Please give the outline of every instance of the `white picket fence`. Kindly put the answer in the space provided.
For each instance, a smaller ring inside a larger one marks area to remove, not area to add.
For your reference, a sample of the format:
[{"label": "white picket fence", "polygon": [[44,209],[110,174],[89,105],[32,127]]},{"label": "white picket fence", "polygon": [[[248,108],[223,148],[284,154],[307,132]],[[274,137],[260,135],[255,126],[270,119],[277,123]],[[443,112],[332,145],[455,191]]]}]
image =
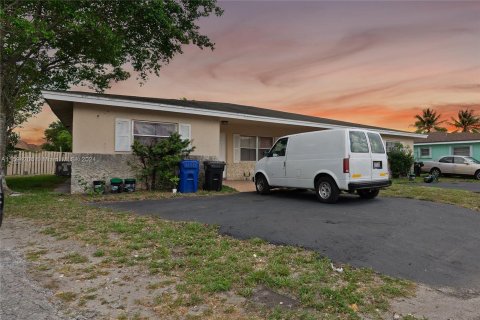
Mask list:
[{"label": "white picket fence", "polygon": [[32,175],[55,174],[55,161],[71,161],[71,152],[40,151],[39,152],[31,151],[19,151],[16,155],[12,157],[8,165],[6,174],[7,176],[26,175]]}]

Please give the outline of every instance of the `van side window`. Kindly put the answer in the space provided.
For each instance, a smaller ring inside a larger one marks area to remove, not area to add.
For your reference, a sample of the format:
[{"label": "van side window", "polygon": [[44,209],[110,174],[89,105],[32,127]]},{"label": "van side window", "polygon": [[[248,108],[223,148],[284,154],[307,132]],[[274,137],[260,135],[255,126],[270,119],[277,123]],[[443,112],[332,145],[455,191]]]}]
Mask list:
[{"label": "van side window", "polygon": [[376,153],[383,154],[385,153],[385,151],[382,139],[379,134],[368,132],[370,133],[367,133],[370,143],[372,153]]},{"label": "van side window", "polygon": [[286,152],[287,142],[288,144],[288,138],[284,138],[279,140],[278,140],[269,153],[269,156],[285,156]]},{"label": "van side window", "polygon": [[349,131],[350,145],[351,152],[358,153],[369,153],[369,151],[367,139],[364,132],[358,131]]}]

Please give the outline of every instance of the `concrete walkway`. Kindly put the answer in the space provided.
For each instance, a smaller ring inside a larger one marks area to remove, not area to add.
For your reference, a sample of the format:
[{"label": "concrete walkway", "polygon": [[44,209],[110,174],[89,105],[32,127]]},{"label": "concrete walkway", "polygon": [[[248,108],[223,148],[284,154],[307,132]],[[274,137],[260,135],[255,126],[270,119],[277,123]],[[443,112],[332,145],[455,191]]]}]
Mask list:
[{"label": "concrete walkway", "polygon": [[224,180],[223,183],[225,185],[235,189],[240,192],[254,192],[256,191],[254,182],[250,180],[246,181],[226,180]]},{"label": "concrete walkway", "polygon": [[51,293],[47,290],[43,288],[28,276],[27,269],[27,263],[21,255],[17,251],[15,239],[5,233],[5,229],[9,228],[9,221],[7,220],[2,227],[0,241],[0,320],[22,320],[26,319],[45,320],[55,320],[68,319],[49,300]]}]

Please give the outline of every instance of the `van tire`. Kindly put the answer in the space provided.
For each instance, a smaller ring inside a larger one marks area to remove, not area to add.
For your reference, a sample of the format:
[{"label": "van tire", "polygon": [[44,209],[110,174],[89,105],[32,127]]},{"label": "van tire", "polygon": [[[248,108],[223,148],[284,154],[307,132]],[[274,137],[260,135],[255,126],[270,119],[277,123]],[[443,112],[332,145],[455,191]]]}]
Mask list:
[{"label": "van tire", "polygon": [[258,194],[265,195],[270,193],[270,186],[266,178],[263,174],[258,174],[255,179],[255,183],[256,191]]},{"label": "van tire", "polygon": [[315,185],[315,193],[319,201],[325,203],[336,203],[340,194],[340,191],[334,180],[330,177],[326,176],[322,176],[317,179]]},{"label": "van tire", "polygon": [[378,189],[360,189],[362,190],[357,190],[358,195],[362,198],[365,199],[372,199],[378,196],[380,190]]}]

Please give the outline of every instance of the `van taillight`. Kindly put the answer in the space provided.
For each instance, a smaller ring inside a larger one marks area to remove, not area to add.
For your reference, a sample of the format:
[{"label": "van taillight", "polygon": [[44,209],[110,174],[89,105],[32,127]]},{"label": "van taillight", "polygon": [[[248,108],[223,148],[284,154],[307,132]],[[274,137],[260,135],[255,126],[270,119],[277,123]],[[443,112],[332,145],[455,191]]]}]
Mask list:
[{"label": "van taillight", "polygon": [[349,158],[344,158],[343,161],[343,171],[344,173],[348,173],[350,172],[349,167]]}]

